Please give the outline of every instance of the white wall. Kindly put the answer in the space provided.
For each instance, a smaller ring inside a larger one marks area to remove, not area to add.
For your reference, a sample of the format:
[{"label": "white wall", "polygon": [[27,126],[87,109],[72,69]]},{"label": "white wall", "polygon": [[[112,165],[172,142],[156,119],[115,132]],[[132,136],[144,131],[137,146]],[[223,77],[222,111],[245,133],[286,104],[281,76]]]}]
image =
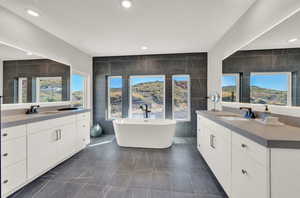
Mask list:
[{"label": "white wall", "polygon": [[[0,6],[0,42],[14,46],[24,50],[33,52],[33,53],[49,59],[50,59],[69,65],[71,65],[73,70],[79,71],[87,75],[92,79],[92,57],[77,49],[70,45],[64,41],[45,31],[39,28],[31,23],[16,15],[4,8]],[[90,98],[89,103],[91,106],[92,102],[91,95],[88,97]],[[92,88],[90,85],[90,94],[92,94]],[[88,83],[91,85],[93,83]]]},{"label": "white wall", "polygon": [[[251,42],[291,16],[295,13],[300,10],[300,0],[257,0],[247,12],[242,16],[213,48],[209,51],[208,56],[208,94],[216,91],[221,94],[222,60],[232,54],[236,51],[244,47]],[[213,105],[209,102],[208,108],[211,109]]]}]

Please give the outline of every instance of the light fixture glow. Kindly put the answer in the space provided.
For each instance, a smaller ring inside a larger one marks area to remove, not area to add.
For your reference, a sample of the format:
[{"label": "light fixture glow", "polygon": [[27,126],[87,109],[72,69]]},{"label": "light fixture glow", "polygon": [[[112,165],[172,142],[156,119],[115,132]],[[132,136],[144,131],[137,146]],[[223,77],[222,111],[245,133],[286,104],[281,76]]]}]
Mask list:
[{"label": "light fixture glow", "polygon": [[287,41],[290,43],[293,43],[299,40],[297,39],[299,38],[293,38]]},{"label": "light fixture glow", "polygon": [[122,7],[126,8],[127,9],[131,7],[132,7],[132,1],[130,0],[122,0],[121,3]]},{"label": "light fixture glow", "polygon": [[34,54],[31,52],[27,52],[25,53],[29,56],[32,56]]},{"label": "light fixture glow", "polygon": [[147,50],[149,48],[146,46],[142,46],[141,49],[143,50]]},{"label": "light fixture glow", "polygon": [[40,16],[39,13],[30,9],[28,9],[27,12],[28,14],[35,17],[39,17]]}]

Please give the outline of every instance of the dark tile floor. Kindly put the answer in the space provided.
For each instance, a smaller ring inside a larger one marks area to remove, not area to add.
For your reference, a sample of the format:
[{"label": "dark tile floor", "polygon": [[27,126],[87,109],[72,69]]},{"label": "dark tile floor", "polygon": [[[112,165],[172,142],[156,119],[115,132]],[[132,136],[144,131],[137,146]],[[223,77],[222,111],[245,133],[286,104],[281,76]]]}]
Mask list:
[{"label": "dark tile floor", "polygon": [[226,198],[225,194],[213,176],[196,148],[195,141],[175,139],[175,143],[171,148],[159,150],[153,149],[144,149],[120,148],[112,138],[108,138],[104,141],[93,141],[93,145],[84,150],[31,183],[10,197],[11,198]]}]

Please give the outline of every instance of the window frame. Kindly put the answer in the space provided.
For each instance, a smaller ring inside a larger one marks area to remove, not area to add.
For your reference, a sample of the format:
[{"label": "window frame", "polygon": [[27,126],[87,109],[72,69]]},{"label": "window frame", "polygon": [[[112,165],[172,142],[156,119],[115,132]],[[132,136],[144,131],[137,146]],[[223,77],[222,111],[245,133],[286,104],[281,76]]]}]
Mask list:
[{"label": "window frame", "polygon": [[[128,117],[131,118],[132,118],[132,85],[131,87],[132,82],[132,78],[144,78],[142,77],[149,78],[162,77],[164,82],[163,85],[163,92],[164,90],[163,98],[164,96],[163,103],[163,118],[160,118],[164,120],[166,117],[166,76],[164,75],[130,75],[129,78],[129,100]],[[150,118],[148,119],[152,119],[154,118]]]},{"label": "window frame", "polygon": [[[18,80],[18,103],[20,104],[24,104],[22,96],[24,95],[22,95],[24,91],[22,85],[22,83],[25,79],[27,82],[27,87],[28,85],[28,78],[26,77],[19,77]],[[27,92],[26,95],[27,97]],[[27,88],[28,90],[28,87]]]},{"label": "window frame", "polygon": [[[267,105],[282,106],[288,106],[288,107],[292,106],[292,72],[250,72],[250,82],[249,86],[250,88],[250,92],[249,94],[251,98],[251,77],[254,75],[273,75],[284,74],[288,76],[288,88],[287,93],[288,91],[287,96],[287,105],[283,105],[269,104]],[[258,104],[256,103],[251,103],[251,101],[250,100],[250,104]]]},{"label": "window frame", "polygon": [[88,76],[80,72],[76,71],[73,70],[71,74],[71,82],[70,97],[70,101],[72,105],[73,103],[73,93],[72,89],[73,83],[72,79],[74,74],[77,75],[82,76],[84,78],[84,82],[83,89],[84,87],[83,96],[83,107],[81,108],[87,108],[88,104]]},{"label": "window frame", "polygon": [[[186,74],[183,74],[179,75],[172,75],[172,119],[178,121],[191,121],[191,80],[190,75]],[[175,119],[175,113],[174,108],[175,110],[174,106],[175,102],[174,104],[174,97],[175,93],[174,95],[175,89],[175,82],[174,78],[176,78],[177,77],[188,77],[188,118],[184,119]]]},{"label": "window frame", "polygon": [[[226,74],[222,74],[221,87],[221,102],[227,102],[229,103],[240,102],[240,73],[224,73]],[[223,101],[223,77],[226,76],[235,76],[236,78],[236,101],[233,102]]]},{"label": "window frame", "polygon": [[[111,117],[111,110],[110,95],[111,97],[110,92],[110,79],[119,78],[122,80],[122,87],[121,89],[123,94],[123,77],[119,75],[116,76],[107,76],[107,90],[106,88],[107,96],[107,107],[106,120],[110,120],[121,119],[119,118],[115,118]],[[122,119],[123,115],[123,95],[120,97],[122,97],[121,106],[122,104],[121,117]]]},{"label": "window frame", "polygon": [[[55,76],[53,77],[37,77],[36,80],[36,103],[40,103],[40,80],[53,80],[54,78],[56,79],[60,79],[61,81],[63,80],[61,76]],[[63,102],[63,98],[61,101],[54,101],[57,102]],[[48,102],[42,102],[45,103],[50,103]]]}]

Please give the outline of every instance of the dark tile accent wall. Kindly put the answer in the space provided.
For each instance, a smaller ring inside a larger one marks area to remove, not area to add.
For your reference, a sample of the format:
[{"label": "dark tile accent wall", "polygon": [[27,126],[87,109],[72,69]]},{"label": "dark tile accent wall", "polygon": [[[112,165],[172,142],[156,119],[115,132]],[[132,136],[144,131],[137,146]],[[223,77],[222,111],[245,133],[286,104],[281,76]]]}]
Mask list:
[{"label": "dark tile accent wall", "polygon": [[94,123],[101,123],[105,133],[111,134],[114,133],[113,127],[111,121],[106,120],[107,98],[107,84],[106,80],[107,76],[121,75],[123,78],[123,117],[127,118],[128,114],[129,99],[128,86],[129,82],[128,81],[130,75],[165,75],[166,79],[166,119],[172,119],[172,75],[179,74],[189,74],[191,78],[191,122],[179,122],[177,125],[176,136],[196,136],[196,117],[195,110],[207,110],[207,102],[205,97],[207,96],[207,53],[192,53],[190,54],[180,54],[158,55],[123,56],[115,57],[95,57],[93,60],[94,96]]},{"label": "dark tile accent wall", "polygon": [[237,52],[223,61],[223,73],[241,73],[241,94],[240,98],[241,102],[250,102],[250,72],[292,72],[292,83],[293,91],[292,102],[293,106],[300,106],[300,48],[295,48],[291,49],[285,49],[263,50],[241,51]]},{"label": "dark tile accent wall", "polygon": [[36,59],[32,60],[25,60],[3,61],[3,103],[6,104],[14,103],[14,80],[20,77],[28,77],[28,102],[34,102],[30,96],[32,95],[32,85],[31,87],[32,78],[37,77],[62,77],[63,83],[62,81],[63,86],[62,100],[66,101],[70,100],[70,67],[66,65],[47,59]]}]

